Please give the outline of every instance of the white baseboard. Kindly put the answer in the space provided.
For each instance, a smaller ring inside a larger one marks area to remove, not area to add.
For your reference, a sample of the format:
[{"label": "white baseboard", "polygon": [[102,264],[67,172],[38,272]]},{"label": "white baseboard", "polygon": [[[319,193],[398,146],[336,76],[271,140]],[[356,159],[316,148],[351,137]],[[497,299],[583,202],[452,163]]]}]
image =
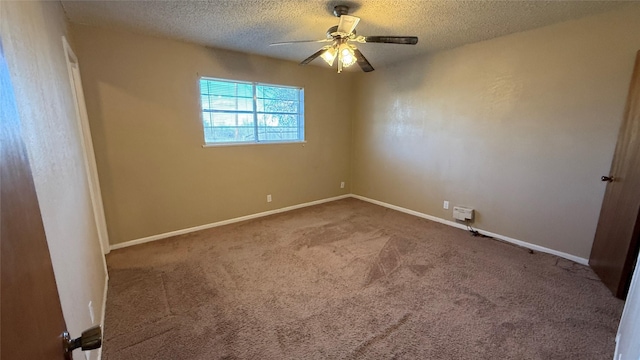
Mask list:
[{"label": "white baseboard", "polygon": [[347,194],[338,196],[290,206],[263,212],[212,223],[184,229],[169,232],[142,238],[111,245],[109,250],[114,250],[158,240],[174,236],[181,235],[197,231],[225,225],[262,217],[284,212],[306,207],[351,197],[351,194]]},{"label": "white baseboard", "polygon": [[[353,194],[347,194],[339,196],[328,198],[310,202],[286,207],[217,222],[160,234],[115,244],[110,246],[110,250],[114,250],[180,235],[211,228],[262,217],[293,210],[351,197],[388,208],[464,230],[467,230],[466,225],[419,212],[362,196]],[[584,265],[588,265],[588,259],[583,258],[573,255],[502,235],[480,229],[475,229],[482,233],[500,240],[526,248],[537,251],[552,254]]]},{"label": "white baseboard", "polygon": [[[588,265],[588,259],[583,258],[573,255],[548,248],[509,237],[491,232],[476,228],[474,228],[484,234],[494,238],[526,248],[537,251],[552,254],[584,265]],[[457,228],[467,230],[466,225],[422,213],[380,201],[364,197],[359,195],[351,194],[352,197],[368,202],[395,210],[412,215],[423,218]]]}]

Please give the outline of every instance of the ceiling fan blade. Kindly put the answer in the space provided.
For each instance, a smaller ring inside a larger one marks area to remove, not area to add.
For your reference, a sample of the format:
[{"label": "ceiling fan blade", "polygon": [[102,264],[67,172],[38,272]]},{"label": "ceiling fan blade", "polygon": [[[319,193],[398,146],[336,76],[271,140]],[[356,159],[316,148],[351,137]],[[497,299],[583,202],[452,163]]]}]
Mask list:
[{"label": "ceiling fan blade", "polygon": [[299,65],[306,65],[318,57],[324,52],[326,51],[326,47],[324,47],[319,50],[301,62]]},{"label": "ceiling fan blade", "polygon": [[352,34],[360,20],[360,18],[354,16],[346,15],[341,15],[340,17],[340,21],[338,27],[337,32],[343,32],[341,33]]},{"label": "ceiling fan blade", "polygon": [[365,43],[382,43],[403,44],[414,45],[418,43],[418,37],[414,36],[365,36]]},{"label": "ceiling fan blade", "polygon": [[330,42],[335,40],[333,39],[322,39],[320,40],[307,40],[293,41],[281,42],[271,43],[270,46],[274,46],[285,45],[303,43],[315,43]]},{"label": "ceiling fan blade", "polygon": [[354,51],[356,58],[357,62],[361,69],[365,72],[369,72],[374,71],[373,67],[364,56],[358,49],[354,49]]}]

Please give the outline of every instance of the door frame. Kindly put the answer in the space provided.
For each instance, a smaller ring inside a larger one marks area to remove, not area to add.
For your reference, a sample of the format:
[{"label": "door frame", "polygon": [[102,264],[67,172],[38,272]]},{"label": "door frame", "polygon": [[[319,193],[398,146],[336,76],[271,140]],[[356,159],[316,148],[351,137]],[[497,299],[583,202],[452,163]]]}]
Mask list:
[{"label": "door frame", "polygon": [[626,298],[630,289],[636,264],[640,255],[640,209],[639,207],[632,235],[626,261],[623,267],[621,285],[622,288],[619,292],[621,296],[617,296],[626,300]]},{"label": "door frame", "polygon": [[[95,222],[100,243],[103,255],[110,253],[109,239],[102,198],[93,143],[83,91],[78,59],[71,47],[65,36],[62,36],[62,40],[72,93],[74,100],[77,123],[80,135],[80,139],[83,149],[83,155],[93,209]],[[105,263],[105,272],[106,270],[106,261]]]}]

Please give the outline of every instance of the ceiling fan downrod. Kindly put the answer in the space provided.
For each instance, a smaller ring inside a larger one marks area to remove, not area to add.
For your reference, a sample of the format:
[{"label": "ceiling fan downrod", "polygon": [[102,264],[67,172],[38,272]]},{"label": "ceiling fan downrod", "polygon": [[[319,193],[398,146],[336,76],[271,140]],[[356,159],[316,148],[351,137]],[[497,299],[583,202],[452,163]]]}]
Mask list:
[{"label": "ceiling fan downrod", "polygon": [[342,5],[336,5],[334,8],[333,12],[334,16],[339,17],[343,15],[348,15],[349,7],[350,6]]}]

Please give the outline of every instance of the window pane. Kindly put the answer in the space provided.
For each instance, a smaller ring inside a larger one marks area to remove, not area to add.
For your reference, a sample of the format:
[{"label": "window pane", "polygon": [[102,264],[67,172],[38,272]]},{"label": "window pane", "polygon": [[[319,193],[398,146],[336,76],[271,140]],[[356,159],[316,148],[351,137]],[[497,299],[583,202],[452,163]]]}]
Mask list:
[{"label": "window pane", "polygon": [[206,142],[210,143],[223,142],[255,142],[255,134],[253,126],[247,127],[225,127],[221,126],[217,127],[205,129],[206,138]]},{"label": "window pane", "polygon": [[298,121],[297,115],[284,115],[258,114],[258,139],[261,141],[272,141],[285,140],[294,141],[299,140]]},{"label": "window pane", "polygon": [[213,126],[236,126],[237,124],[237,114],[231,113],[212,113]]},{"label": "window pane", "polygon": [[205,128],[212,127],[213,125],[211,118],[211,114],[206,112],[203,112],[202,115],[203,125]]},{"label": "window pane", "polygon": [[211,112],[212,126],[253,126],[253,113],[229,113]]},{"label": "window pane", "polygon": [[207,95],[201,95],[201,105],[203,110],[210,109],[209,96]]},{"label": "window pane", "polygon": [[202,92],[209,95],[213,95],[231,97],[241,96],[248,97],[246,96],[252,97],[252,85],[250,84],[230,82],[223,81],[209,80],[202,80],[206,82],[206,92]]},{"label": "window pane", "polygon": [[271,99],[292,100],[298,100],[299,89],[295,88],[287,87],[281,87],[261,85],[257,85],[257,98]]},{"label": "window pane", "polygon": [[277,100],[257,99],[257,111],[260,112],[285,113],[289,113],[298,114],[298,101],[282,100]]}]

